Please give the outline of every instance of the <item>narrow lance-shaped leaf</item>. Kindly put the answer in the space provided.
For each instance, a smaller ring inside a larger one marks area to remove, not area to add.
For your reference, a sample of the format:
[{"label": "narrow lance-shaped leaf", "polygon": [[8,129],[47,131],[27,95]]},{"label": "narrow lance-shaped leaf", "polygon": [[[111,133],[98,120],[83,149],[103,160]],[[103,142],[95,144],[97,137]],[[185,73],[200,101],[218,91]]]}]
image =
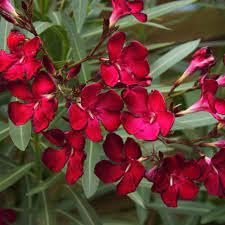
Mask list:
[{"label": "narrow lance-shaped leaf", "polygon": [[85,169],[84,174],[82,178],[82,183],[84,192],[87,198],[89,198],[93,196],[97,190],[99,183],[99,179],[95,176],[94,172],[94,168],[97,162],[100,161],[100,154],[101,146],[99,143],[95,143],[90,141],[89,140],[86,148],[87,156],[84,167]]},{"label": "narrow lance-shaped leaf", "polygon": [[158,78],[158,77],[169,69],[180,61],[182,60],[191,53],[197,48],[200,42],[200,40],[196,40],[194,41],[188,42],[184,44],[177,46],[154,62],[151,66],[151,75],[153,78],[154,79]]},{"label": "narrow lance-shaped leaf", "polygon": [[[62,22],[64,25],[68,35],[72,49],[72,58],[77,61],[79,61],[83,59],[86,55],[85,46],[81,38],[77,32],[76,30],[76,26],[72,18],[67,17],[69,16],[63,15],[62,18]],[[80,82],[84,83],[85,82],[90,78],[90,74],[88,71],[88,64],[86,63],[82,63],[81,73],[79,74]]]},{"label": "narrow lance-shaped leaf", "polygon": [[9,133],[12,140],[15,145],[19,150],[24,151],[25,151],[29,143],[31,136],[31,123],[30,121],[25,124],[20,126],[15,126],[9,119]]},{"label": "narrow lance-shaped leaf", "polygon": [[84,224],[87,225],[102,225],[101,221],[100,220],[95,211],[84,197],[79,194],[74,192],[69,186],[66,186],[71,193],[75,201],[75,204]]},{"label": "narrow lance-shaped leaf", "polygon": [[82,32],[81,31],[86,18],[87,14],[88,0],[75,0],[77,1],[72,1],[72,6],[74,14],[75,20],[76,25],[78,33]]},{"label": "narrow lance-shaped leaf", "polygon": [[34,161],[23,166],[15,168],[8,172],[10,173],[5,175],[1,177],[0,178],[0,192],[3,191],[14,184],[30,171],[30,170],[34,165]]},{"label": "narrow lance-shaped leaf", "polygon": [[7,37],[10,31],[13,27],[13,25],[7,21],[5,19],[1,18],[0,23],[0,29],[1,33],[0,34],[0,49],[5,50],[7,49],[7,45],[6,40],[7,42]]}]

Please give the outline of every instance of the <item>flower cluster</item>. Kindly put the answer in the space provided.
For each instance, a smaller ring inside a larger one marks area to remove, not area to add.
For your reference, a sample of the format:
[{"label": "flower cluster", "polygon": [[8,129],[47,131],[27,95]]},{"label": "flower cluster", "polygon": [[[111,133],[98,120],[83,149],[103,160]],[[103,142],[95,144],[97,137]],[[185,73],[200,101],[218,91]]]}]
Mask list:
[{"label": "flower cluster", "polygon": [[[126,44],[126,34],[113,28],[118,19],[127,15],[132,15],[142,22],[146,21],[147,17],[143,12],[143,1],[112,0],[113,11],[110,17],[106,36],[108,40],[107,45],[108,58],[103,54],[98,57],[100,66],[98,72],[101,76],[84,84],[79,83],[77,77],[84,61],[89,59],[88,55],[83,61],[64,66],[59,70],[54,67],[51,58],[43,48],[41,39],[37,36],[31,39],[26,38],[24,34],[14,30],[10,32],[7,42],[10,53],[0,50],[0,69],[1,79],[0,87],[4,86],[17,100],[9,103],[8,112],[10,120],[17,126],[23,125],[31,119],[34,132],[39,133],[53,145],[58,148],[50,147],[44,150],[42,157],[43,164],[53,172],[58,173],[66,167],[66,180],[68,184],[74,184],[84,173],[84,162],[86,158],[85,143],[87,139],[93,142],[103,142],[103,148],[107,158],[97,163],[94,171],[97,177],[105,183],[117,183],[117,194],[125,195],[136,190],[141,180],[145,178],[153,183],[152,191],[159,193],[167,206],[176,207],[178,199],[191,200],[195,198],[199,190],[199,186],[202,182],[210,194],[225,198],[223,177],[225,172],[225,145],[223,141],[208,143],[199,141],[199,146],[215,146],[221,148],[211,159],[201,153],[198,159],[186,159],[181,153],[173,156],[165,156],[161,153],[157,154],[153,151],[151,155],[144,155],[140,147],[142,142],[150,142],[158,140],[166,142],[175,121],[176,116],[182,116],[186,114],[201,111],[209,112],[219,122],[220,127],[225,125],[225,100],[216,96],[218,88],[225,86],[225,76],[210,76],[210,69],[215,63],[215,59],[209,48],[202,48],[195,52],[187,69],[184,73],[175,83],[169,94],[186,78],[197,71],[202,72],[197,83],[201,91],[200,99],[187,109],[178,112],[172,107],[167,107],[167,103],[163,94],[157,90],[148,91],[151,84],[150,67],[148,60],[148,49],[138,41],[132,41]],[[50,130],[49,126],[57,113],[58,103],[63,97],[67,113],[63,118],[69,128],[65,130],[56,128]],[[5,13],[14,14],[9,1],[0,1],[0,11]],[[129,137],[125,140],[116,133],[123,128],[127,134],[137,139]],[[76,85],[71,89],[66,86],[69,79],[76,79]],[[102,39],[90,56],[92,56],[96,50],[103,42]],[[13,221],[10,216],[6,217],[7,222]],[[1,220],[1,210],[0,213],[0,224],[5,225]]]}]

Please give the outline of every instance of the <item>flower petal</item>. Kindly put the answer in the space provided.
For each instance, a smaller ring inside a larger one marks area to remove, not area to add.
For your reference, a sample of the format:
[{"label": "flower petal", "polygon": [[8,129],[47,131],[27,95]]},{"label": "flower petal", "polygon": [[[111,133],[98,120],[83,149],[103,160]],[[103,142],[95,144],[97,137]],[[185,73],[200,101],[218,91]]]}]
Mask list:
[{"label": "flower petal", "polygon": [[103,137],[101,133],[101,130],[99,122],[97,119],[88,118],[88,123],[86,128],[85,129],[86,134],[88,138],[94,142],[97,142],[102,141]]},{"label": "flower petal", "polygon": [[130,89],[126,89],[122,92],[122,96],[125,103],[129,111],[130,112],[135,115],[142,115],[148,111],[147,108],[147,106],[148,94],[146,89],[141,87],[137,87]]},{"label": "flower petal", "polygon": [[8,89],[13,97],[14,95],[15,97],[26,101],[27,100],[31,100],[33,97],[33,95],[30,89],[30,87],[28,83],[23,81],[17,81],[13,82],[10,82],[8,85]]},{"label": "flower petal", "polygon": [[34,57],[38,54],[37,53],[41,46],[41,39],[38,37],[33,37],[35,38],[31,39],[24,43],[23,48],[24,55],[27,57]]},{"label": "flower petal", "polygon": [[34,110],[34,103],[30,103],[26,104],[18,102],[10,102],[8,106],[8,112],[10,120],[17,126],[23,125],[24,124],[30,120],[33,114]]},{"label": "flower petal", "polygon": [[135,161],[133,161],[130,166],[129,170],[126,172],[125,172],[124,176],[121,180],[117,186],[117,194],[121,195],[125,195],[129,193],[134,192],[143,178],[145,173],[145,169],[143,165],[139,162]]},{"label": "flower petal", "polygon": [[164,136],[167,136],[171,129],[174,123],[175,119],[175,117],[173,113],[169,112],[159,112],[157,115],[157,121],[160,127],[161,134]]},{"label": "flower petal", "polygon": [[55,92],[56,88],[56,86],[53,80],[50,76],[50,75],[45,72],[40,72],[35,78],[32,85],[32,91],[34,95],[38,98],[44,95],[49,94]]},{"label": "flower petal", "polygon": [[178,193],[178,191],[176,187],[175,186],[174,184],[173,186],[169,186],[169,187],[165,192],[161,193],[161,196],[164,203],[169,207],[177,207]]},{"label": "flower petal", "polygon": [[73,184],[83,175],[84,171],[84,162],[86,158],[86,155],[84,151],[81,151],[73,150],[73,154],[70,157],[67,165],[66,178],[67,183],[72,185]]},{"label": "flower petal", "polygon": [[124,171],[121,165],[112,164],[111,162],[106,160],[103,160],[96,164],[95,169],[95,173],[98,178],[105,183],[112,183],[117,181],[124,175]]},{"label": "flower petal", "polygon": [[88,117],[87,113],[76,104],[74,103],[75,104],[71,104],[71,106],[70,106],[68,111],[70,124],[72,128],[72,129],[76,130],[80,130],[84,128],[87,124]]},{"label": "flower petal", "polygon": [[114,34],[109,40],[107,45],[109,56],[111,61],[114,61],[118,59],[122,51],[126,38],[126,36],[124,32],[118,32]]},{"label": "flower petal", "polygon": [[16,220],[16,212],[14,210],[5,208],[1,208],[0,211],[0,225],[8,225],[10,223],[14,223]]},{"label": "flower petal", "polygon": [[45,132],[43,132],[44,137],[50,142],[55,145],[61,147],[59,146],[63,146],[65,141],[65,136],[63,132],[64,131],[62,131],[59,129],[53,129],[49,130]]},{"label": "flower petal", "polygon": [[125,153],[127,158],[132,160],[136,160],[140,158],[142,155],[142,153],[140,147],[133,139],[128,137],[125,143],[124,148]]},{"label": "flower petal", "polygon": [[153,91],[149,94],[148,103],[148,108],[150,112],[162,112],[166,111],[166,105],[165,100],[163,96],[159,91],[155,90]]},{"label": "flower petal", "polygon": [[180,183],[179,184],[179,197],[184,200],[193,200],[196,196],[198,194],[199,188],[192,182],[188,180],[185,180]]},{"label": "flower petal", "polygon": [[119,79],[119,73],[117,69],[114,65],[106,64],[102,63],[100,67],[101,73],[102,78],[106,85],[111,86],[109,87],[113,87],[118,83]]},{"label": "flower petal", "polygon": [[17,59],[14,55],[10,54],[9,54],[6,52],[2,50],[0,50],[0,72],[3,72],[9,68]]},{"label": "flower petal", "polygon": [[68,142],[76,151],[78,150],[80,151],[84,149],[85,145],[85,139],[82,133],[81,132],[73,131],[69,131],[71,132],[66,132],[66,138]]},{"label": "flower petal", "polygon": [[10,52],[14,53],[18,53],[16,52],[20,51],[21,46],[25,41],[25,35],[15,30],[10,32],[7,38],[7,45],[10,50]]},{"label": "flower petal", "polygon": [[46,149],[43,153],[42,157],[42,161],[45,165],[47,167],[52,171],[56,173],[61,171],[64,167],[68,159],[68,151],[70,151],[70,149],[66,148],[59,149],[61,150],[57,150],[50,148]]},{"label": "flower petal", "polygon": [[86,108],[90,107],[94,105],[95,105],[96,101],[97,101],[97,97],[100,93],[102,88],[102,85],[99,83],[93,83],[93,84],[85,86],[82,91],[81,94],[81,102],[83,107]]},{"label": "flower petal", "polygon": [[109,133],[107,136],[105,141],[104,142],[103,146],[106,156],[111,160],[115,162],[123,162],[125,159],[125,155],[123,149],[124,146],[122,138],[118,135],[114,133]]}]

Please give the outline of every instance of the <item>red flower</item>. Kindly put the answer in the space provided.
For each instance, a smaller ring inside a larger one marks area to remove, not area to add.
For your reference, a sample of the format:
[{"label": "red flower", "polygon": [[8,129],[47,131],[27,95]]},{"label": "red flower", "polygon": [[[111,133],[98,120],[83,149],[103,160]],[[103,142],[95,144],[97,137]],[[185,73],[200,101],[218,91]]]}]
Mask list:
[{"label": "red flower", "polygon": [[113,11],[110,17],[110,26],[112,26],[122,17],[129,15],[133,15],[135,18],[141,22],[146,22],[147,20],[147,15],[141,12],[142,11],[144,7],[144,3],[143,0],[136,0],[132,1],[124,0],[112,0],[112,3]]},{"label": "red flower", "polygon": [[155,90],[148,94],[147,90],[141,87],[136,87],[131,89],[127,89],[123,91],[122,95],[126,105],[129,112],[124,112],[121,117],[121,120],[125,130],[130,134],[134,135],[136,138],[146,140],[156,140],[160,132],[164,137],[168,134],[174,122],[174,115],[166,109],[166,104],[163,96],[159,91]]},{"label": "red flower", "polygon": [[115,131],[119,127],[120,123],[120,112],[123,107],[123,102],[120,96],[116,92],[112,90],[102,93],[101,92],[102,87],[100,83],[95,83],[84,87],[81,93],[81,102],[77,103],[72,103],[68,110],[69,115],[69,119],[71,126],[74,130],[84,130],[88,138],[95,142],[101,141],[103,137],[101,133],[100,122],[102,123],[106,130],[110,131]]},{"label": "red flower", "polygon": [[199,190],[199,189],[193,181],[200,177],[200,169],[197,164],[195,160],[187,161],[182,156],[177,154],[177,155],[170,157],[164,159],[159,166],[155,166],[146,173],[146,177],[149,181],[153,182],[152,191],[155,192],[160,193],[162,199],[167,206],[172,207],[177,207],[177,203],[178,199],[187,200],[193,200],[196,196]]},{"label": "red flower", "polygon": [[206,79],[204,76],[201,81],[201,96],[199,100],[187,109],[178,113],[177,115],[184,115],[190,113],[201,111],[205,111],[211,113],[215,119],[222,123],[225,123],[224,117],[225,113],[225,100],[220,98],[216,97],[217,89],[218,91],[219,86],[217,81],[212,79]]},{"label": "red flower", "polygon": [[84,161],[86,157],[86,155],[83,149],[85,145],[85,140],[82,134],[78,132],[73,131],[63,132],[58,129],[53,129],[43,133],[43,135],[53,144],[61,148],[58,150],[51,148],[47,148],[44,152],[42,156],[42,160],[45,165],[52,171],[56,173],[60,172],[64,167],[67,163],[66,178],[67,184],[74,184],[83,174]]},{"label": "red flower", "polygon": [[14,210],[10,209],[6,209],[0,208],[0,225],[7,225],[15,222],[16,220],[16,214]]},{"label": "red flower", "polygon": [[202,174],[199,180],[204,183],[205,186],[209,194],[221,197],[221,198],[225,198],[225,150],[224,148],[217,152],[212,158],[206,157],[207,156],[201,158],[198,163],[201,168]]},{"label": "red flower", "polygon": [[179,79],[175,82],[173,87],[171,91],[169,92],[171,92],[190,75],[197,71],[201,71],[201,75],[204,75],[209,69],[211,67],[215,64],[215,59],[210,48],[206,47],[204,47],[198,50],[193,54],[191,62],[190,62],[188,67]]},{"label": "red flower", "polygon": [[53,119],[58,106],[57,100],[54,96],[54,92],[56,91],[56,87],[54,82],[48,74],[44,72],[40,72],[35,78],[33,82],[30,91],[30,85],[24,81],[19,81],[11,82],[8,86],[10,92],[14,96],[24,101],[24,103],[18,102],[19,101],[9,103],[8,111],[9,117],[15,125],[19,126],[25,124],[28,120],[32,119],[33,128],[35,132],[39,132],[47,128],[49,124]]},{"label": "red flower", "polygon": [[109,39],[107,47],[108,48],[109,60],[101,64],[101,72],[102,78],[106,84],[113,87],[119,82],[128,85],[133,85],[138,84],[143,86],[147,86],[151,84],[151,79],[149,75],[150,70],[149,65],[147,59],[148,54],[148,50],[140,43],[136,41],[131,41],[128,45],[124,47],[126,36],[124,32],[118,32]]},{"label": "red flower", "polygon": [[140,162],[142,155],[141,150],[138,144],[131,138],[127,138],[127,139],[124,145],[121,137],[113,133],[107,134],[107,136],[103,146],[105,153],[110,160],[103,160],[98,163],[95,168],[95,174],[105,183],[111,183],[119,181],[119,183],[117,186],[117,193],[120,195],[125,195],[131,192],[134,192],[142,179],[145,173],[145,168]]},{"label": "red flower", "polygon": [[1,50],[0,53],[0,60],[1,62],[0,67],[0,71],[5,79],[10,81],[19,80],[30,80],[37,72],[41,67],[41,62],[35,58],[41,45],[41,41],[38,37],[28,40],[25,39],[25,35],[17,31],[12,31],[9,35],[7,41],[8,48],[10,49],[10,54],[6,52]]}]

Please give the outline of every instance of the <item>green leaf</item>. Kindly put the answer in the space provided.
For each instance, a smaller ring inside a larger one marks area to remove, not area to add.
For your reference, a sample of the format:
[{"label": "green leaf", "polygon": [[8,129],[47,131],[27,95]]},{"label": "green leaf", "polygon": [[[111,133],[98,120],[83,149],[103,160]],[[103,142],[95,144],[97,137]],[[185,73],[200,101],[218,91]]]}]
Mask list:
[{"label": "green leaf", "polygon": [[66,186],[71,193],[75,201],[75,204],[84,224],[87,225],[102,225],[101,221],[100,220],[95,211],[84,197],[79,194],[75,193],[69,186]]},{"label": "green leaf", "polygon": [[217,123],[217,122],[212,116],[212,115],[206,112],[195,112],[197,113],[190,114],[180,117],[176,118],[174,126],[173,125],[172,130],[179,130],[188,129],[192,129],[204,126],[209,126]]},{"label": "green leaf", "polygon": [[0,29],[1,33],[0,34],[0,49],[5,50],[7,49],[7,37],[10,31],[13,27],[13,25],[7,21],[5,19],[1,18],[0,25]]},{"label": "green leaf", "polygon": [[25,195],[30,196],[31,196],[35,194],[39,193],[46,190],[56,183],[63,175],[64,174],[59,173],[42,182],[36,187],[32,189]]},{"label": "green leaf", "polygon": [[75,0],[77,1],[72,1],[72,5],[75,19],[75,21],[78,33],[80,33],[82,29],[84,23],[87,15],[88,1],[89,0]]},{"label": "green leaf", "polygon": [[44,210],[44,217],[45,225],[51,225],[51,216],[49,211],[48,204],[45,192],[43,191],[42,190],[41,197],[42,195],[42,199]]},{"label": "green leaf", "polygon": [[0,192],[4,191],[6,189],[14,184],[30,171],[30,170],[34,165],[34,161],[23,166],[14,168],[14,169],[10,171],[10,173],[5,175],[1,177],[0,178]]},{"label": "green leaf", "polygon": [[154,79],[158,78],[158,77],[169,69],[180,61],[182,60],[197,48],[200,42],[200,40],[196,40],[194,41],[188,42],[184,44],[177,46],[154,62],[151,66],[151,75],[153,78]]},{"label": "green leaf", "polygon": [[15,126],[9,119],[9,133],[12,140],[15,145],[19,150],[24,151],[27,147],[29,143],[31,136],[31,123],[30,121],[25,124],[20,126]]},{"label": "green leaf", "polygon": [[[86,55],[85,46],[81,38],[78,33],[77,33],[75,24],[73,20],[74,19],[72,19],[65,15],[62,16],[62,21],[64,25],[68,35],[72,49],[72,56],[74,60],[78,61],[82,59],[87,56]],[[88,67],[87,63],[82,63],[81,73],[79,76],[81,84],[82,83],[86,82],[89,79],[90,75],[90,74],[87,69]]]},{"label": "green leaf", "polygon": [[95,143],[89,140],[86,148],[87,152],[87,157],[85,161],[85,165],[84,167],[85,169],[84,174],[82,178],[82,183],[84,192],[87,198],[89,198],[93,196],[97,190],[98,188],[99,183],[99,179],[95,176],[94,171],[95,166],[98,161],[100,161],[100,156],[101,146],[99,143]]},{"label": "green leaf", "polygon": [[7,136],[8,138],[9,132],[9,125],[6,123],[0,122],[0,141],[4,140]]},{"label": "green leaf", "polygon": [[210,223],[218,219],[219,217],[224,216],[225,212],[225,207],[218,207],[216,208],[207,214],[204,215],[201,220],[201,224],[205,224]]},{"label": "green leaf", "polygon": [[140,194],[136,191],[137,192],[135,192],[128,194],[128,197],[133,201],[140,206],[145,209],[146,208],[145,203]]},{"label": "green leaf", "polygon": [[73,225],[85,225],[78,220],[78,219],[66,212],[60,209],[57,209],[56,212],[64,216],[69,219],[69,220],[73,222]]},{"label": "green leaf", "polygon": [[157,210],[164,210],[167,212],[172,212],[177,214],[192,215],[203,215],[209,213],[212,209],[214,207],[206,203],[194,202],[188,202],[180,201],[177,208],[170,208],[166,206],[162,203],[158,203],[158,202],[148,204],[148,207]]}]

